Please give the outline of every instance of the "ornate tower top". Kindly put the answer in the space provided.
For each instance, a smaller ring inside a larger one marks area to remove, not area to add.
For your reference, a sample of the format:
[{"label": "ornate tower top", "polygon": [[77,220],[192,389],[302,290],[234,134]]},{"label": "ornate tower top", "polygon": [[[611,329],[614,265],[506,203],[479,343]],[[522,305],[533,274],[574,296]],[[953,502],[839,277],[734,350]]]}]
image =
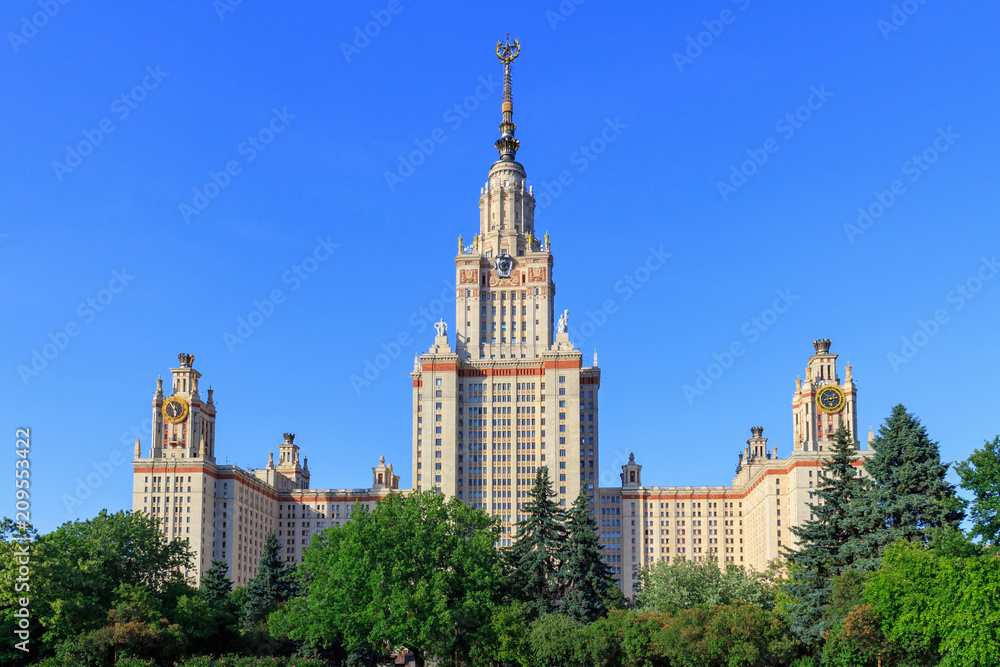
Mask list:
[{"label": "ornate tower top", "polygon": [[287,444],[293,444],[295,435],[294,433],[283,433],[284,441]]},{"label": "ornate tower top", "polygon": [[193,354],[179,353],[178,357],[181,367],[189,367],[193,364],[195,356]]},{"label": "ornate tower top", "polygon": [[819,354],[828,354],[831,343],[831,339],[820,339],[813,342],[814,347],[818,355]]},{"label": "ornate tower top", "polygon": [[514,40],[512,45],[508,33],[506,42],[498,41],[496,48],[497,57],[504,63],[504,90],[502,108],[502,121],[499,127],[501,134],[500,138],[495,142],[495,146],[499,153],[500,161],[514,161],[516,153],[519,147],[519,141],[514,137],[515,125],[512,120],[511,66],[514,60],[518,57],[520,49],[518,39]]},{"label": "ornate tower top", "polygon": [[751,427],[752,438],[761,438],[763,431],[763,427]]}]

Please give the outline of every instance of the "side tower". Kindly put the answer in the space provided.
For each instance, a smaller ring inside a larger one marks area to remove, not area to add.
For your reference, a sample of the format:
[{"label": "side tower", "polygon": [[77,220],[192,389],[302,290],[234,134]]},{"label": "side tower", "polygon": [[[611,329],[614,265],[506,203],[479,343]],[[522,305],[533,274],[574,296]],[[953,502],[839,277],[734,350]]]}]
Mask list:
[{"label": "side tower", "polygon": [[813,342],[815,353],[807,362],[805,380],[797,379],[795,392],[792,400],[794,444],[795,451],[823,451],[824,444],[830,442],[841,420],[848,426],[857,445],[857,393],[850,364],[845,365],[844,378],[841,382],[837,364],[837,354],[830,353],[831,340],[821,339]]},{"label": "side tower", "polygon": [[437,489],[500,517],[503,528],[502,546],[511,542],[537,468],[546,464],[560,505],[569,505],[582,490],[593,500],[595,475],[598,469],[598,409],[599,367],[582,366],[582,354],[569,339],[567,310],[557,317],[554,304],[553,259],[548,235],[537,239],[534,229],[534,198],[522,165],[514,159],[520,144],[514,136],[511,67],[521,50],[518,41],[497,43],[496,52],[504,67],[504,93],[499,139],[494,143],[500,158],[492,165],[479,197],[479,230],[469,245],[459,236],[456,270],[456,310],[454,348],[444,319],[436,325],[437,334],[428,352],[415,358],[413,373],[413,489]]},{"label": "side tower", "polygon": [[213,391],[210,387],[204,400],[199,391],[200,373],[193,367],[194,355],[180,353],[178,366],[171,369],[170,393],[165,395],[163,380],[158,378],[152,404],[153,409],[151,443],[144,457],[140,440],[136,441],[133,465],[133,511],[142,511],[160,520],[161,530],[168,540],[187,540],[194,555],[190,576],[197,586],[202,572],[209,568],[212,555],[213,525],[210,514],[212,510],[217,472],[214,455],[216,410],[213,400]]},{"label": "side tower", "polygon": [[207,391],[207,400],[202,400],[199,391],[199,381],[201,374],[193,368],[194,355],[182,353],[178,355],[179,366],[170,369],[172,378],[169,396],[164,394],[162,379],[157,378],[157,387],[153,402],[152,457],[199,459],[214,462],[216,408],[211,387]]}]

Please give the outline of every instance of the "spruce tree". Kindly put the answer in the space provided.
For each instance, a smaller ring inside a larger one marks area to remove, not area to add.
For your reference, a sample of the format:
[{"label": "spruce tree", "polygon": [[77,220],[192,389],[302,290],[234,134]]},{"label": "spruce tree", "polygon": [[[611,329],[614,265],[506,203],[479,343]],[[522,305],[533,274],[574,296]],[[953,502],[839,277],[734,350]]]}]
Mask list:
[{"label": "spruce tree", "polygon": [[608,566],[604,563],[595,522],[591,514],[591,504],[582,487],[571,508],[568,524],[568,538],[560,556],[558,578],[563,595],[560,611],[581,623],[590,623],[605,615],[607,611],[605,602],[610,588],[616,586]]},{"label": "spruce tree", "polygon": [[232,583],[228,575],[228,564],[224,559],[214,558],[210,569],[206,571],[202,579],[201,588],[203,594],[210,602],[215,603],[224,602],[228,603],[230,593],[232,589]]},{"label": "spruce tree", "polygon": [[816,503],[809,503],[811,518],[800,525],[791,527],[791,531],[799,539],[796,549],[786,549],[785,556],[790,562],[792,576],[785,588],[796,601],[790,608],[792,630],[803,641],[810,644],[818,642],[827,628],[824,613],[831,600],[833,579],[846,568],[852,566],[856,558],[850,546],[865,529],[864,519],[853,511],[852,503],[865,492],[866,481],[859,477],[855,463],[859,460],[854,439],[849,429],[842,422],[835,433],[830,457],[824,461],[814,492]]},{"label": "spruce tree", "polygon": [[863,537],[855,549],[862,569],[876,569],[887,546],[897,539],[926,543],[930,538],[924,529],[947,526],[957,528],[963,517],[960,501],[953,485],[944,480],[949,466],[941,462],[938,444],[929,438],[925,427],[901,405],[896,405],[872,444],[875,453],[864,466],[874,482],[858,507],[858,513],[867,516],[876,523],[876,528]]},{"label": "spruce tree", "polygon": [[554,500],[554,493],[549,478],[547,466],[542,466],[537,469],[533,488],[529,493],[530,500],[523,504],[522,512],[526,513],[526,518],[517,523],[516,541],[506,552],[511,569],[510,587],[515,597],[523,601],[530,617],[534,618],[541,614],[555,611],[559,602],[557,574],[559,559],[567,534],[563,525],[564,515]]},{"label": "spruce tree", "polygon": [[275,534],[271,532],[266,538],[256,573],[248,583],[246,599],[240,626],[241,632],[245,635],[252,633],[258,622],[263,619],[281,603],[291,596],[291,577],[280,558],[280,545]]}]

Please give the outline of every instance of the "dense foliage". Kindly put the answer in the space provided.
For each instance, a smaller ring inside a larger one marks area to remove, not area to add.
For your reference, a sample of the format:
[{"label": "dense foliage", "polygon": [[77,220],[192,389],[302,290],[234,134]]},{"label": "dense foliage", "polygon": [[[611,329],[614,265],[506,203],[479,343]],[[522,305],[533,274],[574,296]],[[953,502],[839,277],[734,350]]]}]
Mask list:
[{"label": "dense foliage", "polygon": [[684,560],[671,563],[660,561],[642,576],[642,586],[636,600],[638,607],[644,611],[655,612],[670,612],[702,606],[732,605],[742,603],[768,610],[774,609],[778,593],[775,580],[775,572],[757,573],[731,563],[724,571],[715,560],[706,560],[698,562]]},{"label": "dense foliage", "polygon": [[988,441],[982,449],[976,449],[968,460],[958,463],[955,468],[962,482],[962,486],[974,493],[974,499],[969,508],[969,517],[973,522],[971,536],[980,538],[988,544],[997,545],[1000,541],[1000,436],[996,436],[992,442]]},{"label": "dense foliage", "polygon": [[374,510],[355,509],[350,523],[343,527],[328,530],[315,538],[305,553],[303,570],[309,581],[304,596],[296,597],[270,620],[274,632],[318,646],[340,645],[347,653],[385,653],[389,647],[408,647],[420,666],[427,657],[464,661],[489,623],[493,606],[500,601],[503,573],[500,558],[494,545],[500,534],[497,525],[483,512],[432,491],[414,493],[406,497],[396,494],[383,499]]},{"label": "dense foliage", "polygon": [[[126,511],[69,523],[44,536],[6,520],[0,523],[0,660],[1,664],[53,667],[265,667],[376,666],[408,653],[417,664],[505,667],[689,667],[1000,665],[1000,551],[997,544],[1000,502],[1000,437],[954,467],[972,498],[966,505],[971,521],[968,535],[958,528],[963,503],[943,477],[948,468],[917,419],[897,405],[876,438],[868,478],[857,475],[859,457],[849,431],[839,430],[817,484],[811,518],[796,531],[800,547],[762,574],[710,561],[661,563],[642,573],[636,601],[625,602],[602,560],[591,505],[583,493],[566,512],[554,502],[547,469],[541,467],[525,505],[515,545],[500,551],[501,527],[484,512],[434,492],[389,495],[370,509],[356,505],[350,522],[315,535],[297,569],[286,566],[276,535],[268,536],[256,573],[247,586],[233,589],[225,561],[215,559],[196,590],[182,576],[191,557],[185,542],[165,540],[155,519]],[[31,591],[16,591],[21,571],[24,550],[30,551]],[[18,651],[16,629],[31,633],[31,653]],[[17,617],[23,595],[31,595],[31,618]]]}]

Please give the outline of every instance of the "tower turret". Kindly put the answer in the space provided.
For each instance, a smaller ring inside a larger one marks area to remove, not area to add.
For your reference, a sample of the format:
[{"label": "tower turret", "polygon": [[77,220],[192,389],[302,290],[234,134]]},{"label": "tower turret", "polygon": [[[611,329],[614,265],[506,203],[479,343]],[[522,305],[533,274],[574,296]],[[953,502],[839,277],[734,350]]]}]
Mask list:
[{"label": "tower turret", "polygon": [[170,369],[171,373],[170,394],[165,395],[163,379],[158,377],[153,402],[152,434],[150,458],[196,458],[214,461],[215,429],[216,410],[210,399],[207,403],[201,399],[198,389],[201,374],[193,366],[194,354],[180,353],[178,357],[178,366]]},{"label": "tower turret", "polygon": [[277,472],[291,481],[296,488],[309,488],[309,479],[310,475],[306,467],[301,464],[299,459],[300,451],[299,447],[294,441],[295,433],[283,433],[283,441],[279,446],[279,461],[276,467]]},{"label": "tower turret", "polygon": [[837,367],[838,355],[830,352],[831,339],[819,339],[813,342],[815,352],[808,360],[805,371],[805,381],[796,381],[796,389],[793,396],[793,422],[794,446],[796,451],[822,451],[825,444],[831,440],[841,421],[848,427],[857,444],[857,392],[849,363],[845,371],[845,377],[842,382]]}]

